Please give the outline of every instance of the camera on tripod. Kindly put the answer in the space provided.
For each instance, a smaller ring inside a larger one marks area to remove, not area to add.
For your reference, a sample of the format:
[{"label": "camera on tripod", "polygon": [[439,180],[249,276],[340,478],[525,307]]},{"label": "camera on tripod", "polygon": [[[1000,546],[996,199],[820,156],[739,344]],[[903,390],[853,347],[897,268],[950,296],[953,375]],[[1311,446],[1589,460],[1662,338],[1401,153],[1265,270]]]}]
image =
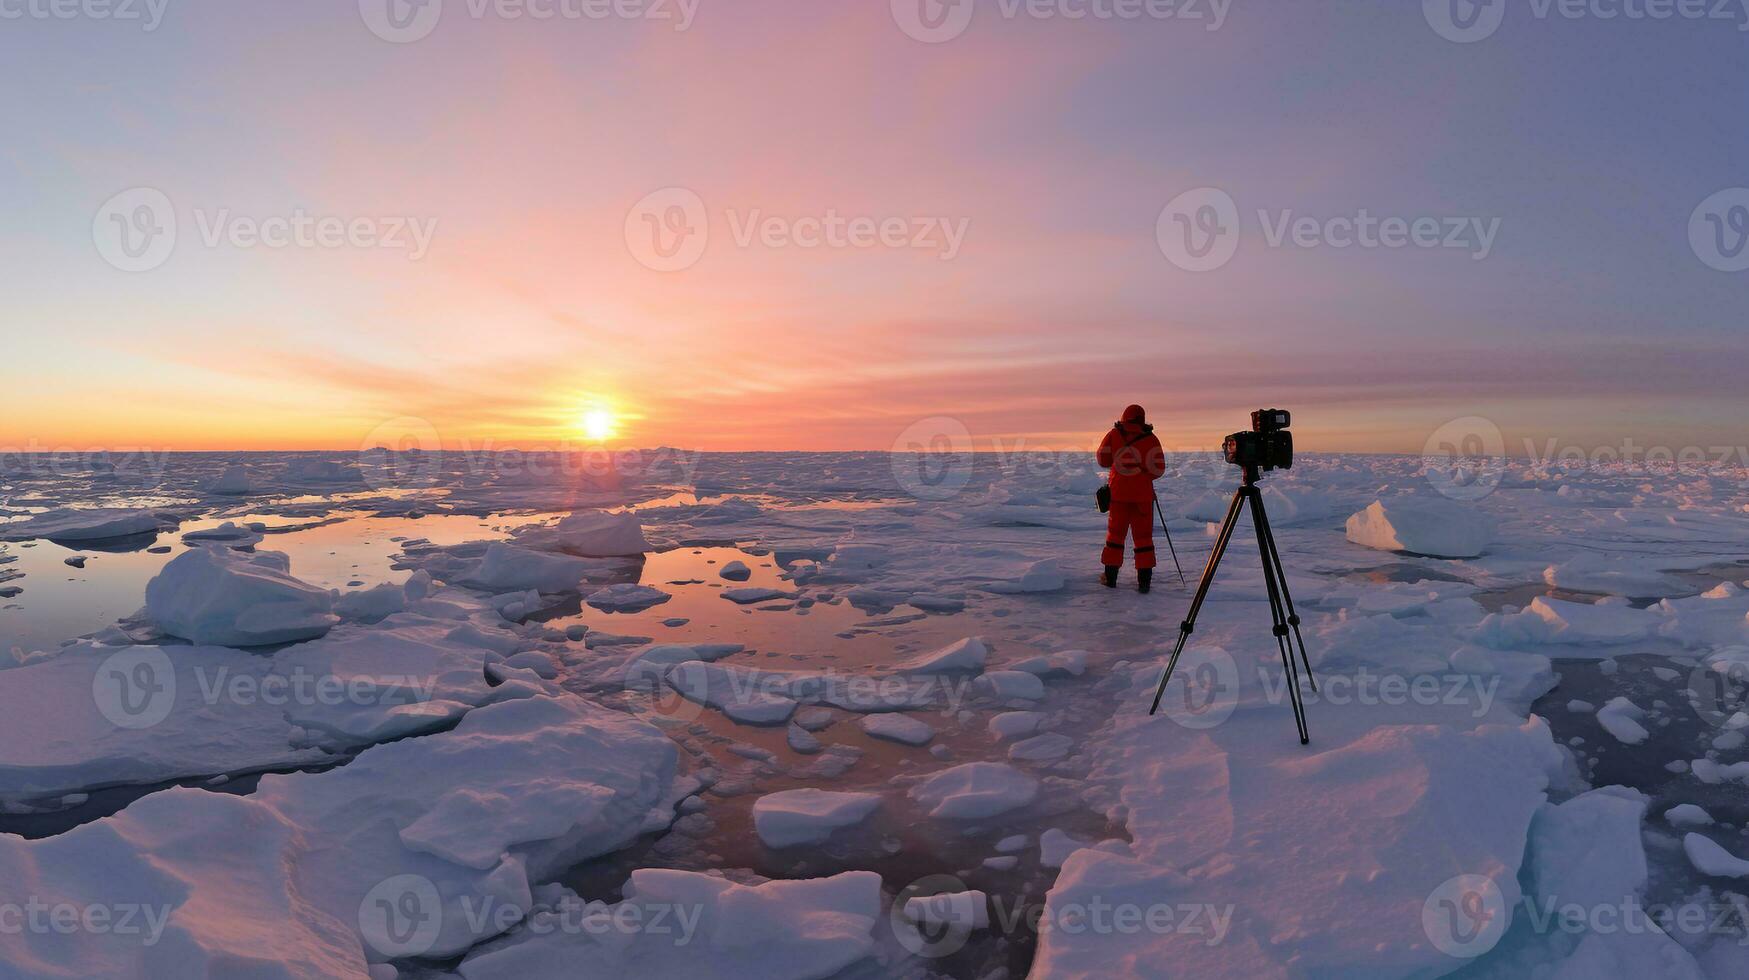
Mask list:
[{"label": "camera on tripod", "polygon": [[1301,666],[1314,693],[1317,689],[1300,629],[1301,621],[1295,609],[1277,545],[1265,511],[1262,491],[1257,482],[1260,472],[1292,466],[1291,414],[1286,410],[1266,409],[1252,412],[1252,431],[1232,434],[1225,441],[1224,450],[1227,462],[1243,467],[1243,482],[1236,490],[1201,577],[1200,582],[1158,686],[1149,714],[1157,712],[1215,577],[1216,571],[1235,533],[1243,511],[1248,503],[1261,559],[1264,585],[1272,620],[1271,632],[1278,646],[1300,743],[1309,745],[1309,732],[1298,679]]},{"label": "camera on tripod", "polygon": [[1223,449],[1226,460],[1230,464],[1261,471],[1291,468],[1293,459],[1293,433],[1286,431],[1291,424],[1291,415],[1287,410],[1263,409],[1252,412],[1252,431],[1234,433],[1226,438]]}]

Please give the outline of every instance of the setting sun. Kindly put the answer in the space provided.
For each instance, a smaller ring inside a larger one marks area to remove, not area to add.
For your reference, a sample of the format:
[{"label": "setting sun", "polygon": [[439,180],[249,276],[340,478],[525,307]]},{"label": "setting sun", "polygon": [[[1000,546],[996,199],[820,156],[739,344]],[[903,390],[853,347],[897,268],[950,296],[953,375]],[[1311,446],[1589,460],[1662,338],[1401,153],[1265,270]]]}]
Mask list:
[{"label": "setting sun", "polygon": [[585,411],[579,418],[579,429],[589,440],[599,442],[612,438],[617,432],[617,421],[614,413],[606,409],[597,408]]}]

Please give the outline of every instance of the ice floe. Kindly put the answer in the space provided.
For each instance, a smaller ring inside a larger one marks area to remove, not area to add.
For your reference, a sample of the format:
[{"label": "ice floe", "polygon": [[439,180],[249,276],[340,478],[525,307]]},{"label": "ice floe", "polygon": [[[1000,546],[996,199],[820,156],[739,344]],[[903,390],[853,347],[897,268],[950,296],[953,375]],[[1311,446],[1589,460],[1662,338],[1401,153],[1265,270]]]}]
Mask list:
[{"label": "ice floe", "polygon": [[72,508],[50,511],[7,523],[0,523],[0,541],[25,541],[36,539],[76,542],[100,541],[154,533],[175,528],[180,522],[176,516],[159,510],[126,508]]},{"label": "ice floe", "polygon": [[860,823],[880,805],[881,797],[874,793],[832,792],[811,788],[775,792],[763,796],[754,804],[752,812],[756,831],[762,842],[771,847],[786,847],[823,842],[837,829]]},{"label": "ice floe", "polygon": [[146,586],[146,612],[164,632],[202,645],[255,646],[293,642],[323,635],[340,620],[333,613],[333,594],[291,576],[289,556],[271,551],[244,555],[218,546],[191,550],[170,561]]},{"label": "ice floe", "polygon": [[932,817],[942,819],[968,820],[988,818],[1029,804],[1038,795],[1038,781],[1006,763],[974,762],[960,765],[930,776],[913,786],[909,794]]},{"label": "ice floe", "polygon": [[1346,530],[1348,540],[1365,547],[1442,558],[1472,558],[1482,555],[1492,541],[1494,530],[1492,521],[1475,510],[1451,501],[1431,498],[1392,497],[1377,500],[1347,519]]}]

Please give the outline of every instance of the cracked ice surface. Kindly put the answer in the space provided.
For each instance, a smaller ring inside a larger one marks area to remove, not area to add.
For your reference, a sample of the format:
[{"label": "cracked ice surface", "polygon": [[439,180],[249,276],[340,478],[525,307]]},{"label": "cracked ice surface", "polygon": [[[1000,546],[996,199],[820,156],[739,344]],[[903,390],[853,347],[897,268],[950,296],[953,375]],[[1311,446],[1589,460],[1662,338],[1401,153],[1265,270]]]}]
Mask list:
[{"label": "cracked ice surface", "polygon": [[[1306,691],[1312,745],[1295,739],[1253,543],[1236,538],[1160,716],[1145,707],[1188,598],[1165,569],[1147,598],[1093,583],[1101,521],[1088,504],[1097,476],[1085,459],[969,459],[957,493],[909,495],[901,458],[877,454],[665,455],[607,478],[549,459],[481,460],[374,452],[350,456],[175,456],[158,467],[13,465],[0,476],[0,604],[0,831],[0,866],[0,899],[162,907],[161,940],[0,932],[0,971],[10,974],[348,976],[453,971],[467,977],[595,974],[825,976],[835,972],[1117,976],[1741,976],[1746,968],[1735,934],[1536,926],[1545,902],[1717,909],[1741,897],[1749,655],[1749,495],[1743,473],[1507,464],[1492,487],[1433,478],[1416,458],[1306,455],[1264,487],[1320,688]],[[1235,481],[1231,467],[1185,456],[1161,483],[1163,507],[1188,575],[1199,569]],[[544,928],[588,900],[597,924],[680,903],[699,910],[695,943]],[[967,915],[963,950],[920,956],[893,908]],[[1088,929],[1099,903],[1173,912],[1170,927]],[[945,875],[965,888],[940,902],[906,888]],[[145,587],[175,560],[204,574],[166,576],[156,616]],[[1039,931],[1001,915],[1018,903],[1044,907]],[[431,914],[385,930],[407,899]],[[297,694],[300,677],[343,695]]]}]

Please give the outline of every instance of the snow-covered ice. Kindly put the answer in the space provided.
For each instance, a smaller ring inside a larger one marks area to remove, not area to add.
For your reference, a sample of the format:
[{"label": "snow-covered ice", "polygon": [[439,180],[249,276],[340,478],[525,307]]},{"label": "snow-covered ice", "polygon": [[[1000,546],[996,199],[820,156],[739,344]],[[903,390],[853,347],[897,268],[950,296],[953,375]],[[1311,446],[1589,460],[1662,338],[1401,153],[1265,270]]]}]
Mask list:
[{"label": "snow-covered ice", "polygon": [[167,633],[198,644],[232,646],[257,646],[292,642],[322,635],[338,623],[330,593],[291,576],[289,556],[274,552],[238,553],[219,546],[190,550],[172,561],[145,586],[146,610],[154,622]]},{"label": "snow-covered ice", "polygon": [[764,795],[754,804],[752,813],[756,830],[761,840],[770,847],[786,847],[824,841],[835,830],[860,823],[881,804],[881,797],[874,793],[831,792],[812,788],[803,788]]},{"label": "snow-covered ice", "polygon": [[1392,497],[1377,500],[1348,518],[1346,526],[1347,539],[1364,547],[1443,558],[1471,558],[1479,556],[1488,548],[1494,532],[1492,521],[1472,510],[1439,498]]},{"label": "snow-covered ice", "polygon": [[959,671],[977,672],[983,670],[988,650],[981,637],[969,637],[937,650],[917,656],[896,666],[895,670],[900,673],[917,674],[941,673]]},{"label": "snow-covered ice", "polygon": [[641,869],[633,872],[623,902],[588,910],[573,923],[561,919],[540,932],[526,931],[503,945],[470,956],[458,970],[465,980],[519,980],[530,977],[624,978],[629,976],[698,980],[728,976],[760,977],[764,980],[806,980],[831,976],[876,952],[875,928],[884,914],[879,875],[865,871],[852,871],[825,878],[744,885],[706,874],[664,869]]},{"label": "snow-covered ice", "polygon": [[161,511],[129,508],[71,508],[51,511],[8,523],[0,523],[0,541],[28,541],[34,539],[85,542],[100,541],[148,534],[176,526],[180,522],[175,516]]},{"label": "snow-covered ice", "polygon": [[926,744],[935,737],[935,729],[925,722],[902,714],[894,713],[864,716],[860,721],[861,728],[871,736],[913,746]]},{"label": "snow-covered ice", "polygon": [[1683,839],[1684,851],[1696,869],[1706,875],[1731,878],[1749,877],[1749,861],[1736,857],[1715,841],[1699,832],[1689,832]]},{"label": "snow-covered ice", "polygon": [[1029,804],[1038,793],[1038,781],[1007,764],[974,761],[932,775],[912,787],[910,794],[933,817],[945,819],[983,819]]},{"label": "snow-covered ice", "polygon": [[[409,470],[381,453],[173,459],[164,485],[130,497],[109,474],[20,479],[0,518],[0,587],[23,588],[0,613],[39,631],[0,652],[0,832],[0,904],[28,893],[80,906],[131,901],[166,909],[159,943],[0,930],[0,972],[25,976],[390,976],[797,976],[951,975],[1424,976],[1736,976],[1743,962],[1729,936],[1537,929],[1537,903],[1700,905],[1740,892],[1749,716],[1734,687],[1749,667],[1749,510],[1740,476],[1557,470],[1513,460],[1491,494],[1444,497],[1419,458],[1304,455],[1264,484],[1320,689],[1306,690],[1311,746],[1295,739],[1249,536],[1236,539],[1161,716],[1145,711],[1188,597],[1175,587],[1108,593],[1072,569],[1090,567],[1104,524],[1090,506],[1089,466],[979,458],[964,492],[938,501],[905,495],[885,454],[707,455],[693,471],[611,481],[454,469],[437,454],[414,461],[428,491],[383,490],[382,476]],[[1212,540],[1196,523],[1223,516],[1237,472],[1175,459],[1161,497],[1188,573]],[[1173,913],[1173,928],[1108,931],[1069,928],[1099,904]],[[901,937],[972,924],[964,951],[943,962],[913,956]],[[686,943],[623,923],[691,909]],[[946,877],[969,900],[904,894],[918,878]],[[1473,934],[1448,926],[1478,895],[1495,914]],[[1044,905],[1038,930],[994,918],[1019,904]]]},{"label": "snow-covered ice", "polygon": [[652,549],[638,516],[631,513],[614,513],[596,510],[578,510],[551,525],[527,528],[516,534],[515,543],[522,548],[588,557],[617,557],[642,555]]}]

